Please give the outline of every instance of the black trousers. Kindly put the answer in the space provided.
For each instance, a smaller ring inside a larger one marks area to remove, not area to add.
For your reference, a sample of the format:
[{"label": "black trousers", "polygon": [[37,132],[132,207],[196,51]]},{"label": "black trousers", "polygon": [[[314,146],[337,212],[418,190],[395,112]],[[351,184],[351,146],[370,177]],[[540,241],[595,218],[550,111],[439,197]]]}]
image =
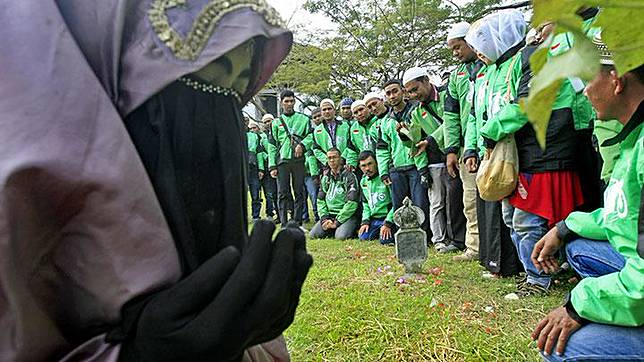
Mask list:
[{"label": "black trousers", "polygon": [[288,203],[291,198],[290,195],[291,189],[294,194],[294,204],[292,208],[292,220],[301,226],[302,220],[302,212],[304,205],[304,189],[305,167],[304,160],[297,160],[283,162],[277,167],[278,173],[277,181],[278,197],[278,210],[281,223],[284,225],[288,222],[288,213],[289,207]]},{"label": "black trousers", "polygon": [[503,276],[511,276],[516,275],[523,271],[523,267],[518,258],[518,255],[510,234],[510,230],[503,221],[502,208],[500,201],[489,202],[481,199],[477,192],[477,213],[480,243],[479,248],[479,261],[488,271],[501,274]]},{"label": "black trousers", "polygon": [[466,218],[465,220],[463,201],[463,185],[458,172],[456,177],[452,178],[447,172],[444,173],[446,188],[446,198],[445,202],[446,206],[446,216],[447,236],[451,243],[453,245],[457,247],[461,250],[465,250]]},{"label": "black trousers", "polygon": [[266,206],[265,210],[266,214],[266,217],[273,218],[274,214],[278,209],[277,200],[277,182],[267,173],[261,181],[261,183],[266,199]]}]

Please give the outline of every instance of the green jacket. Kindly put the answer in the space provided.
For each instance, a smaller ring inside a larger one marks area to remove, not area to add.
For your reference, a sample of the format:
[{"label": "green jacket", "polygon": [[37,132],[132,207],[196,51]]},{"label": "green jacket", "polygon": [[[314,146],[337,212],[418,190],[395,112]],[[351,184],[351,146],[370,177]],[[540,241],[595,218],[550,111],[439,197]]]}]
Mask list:
[{"label": "green jacket", "polygon": [[377,118],[373,117],[365,126],[357,121],[352,122],[350,129],[349,145],[345,150],[342,156],[347,162],[347,164],[352,166],[357,167],[358,163],[358,157],[360,152],[367,150],[375,151],[375,147],[377,139],[374,139],[373,134],[371,131],[372,127],[376,122]]},{"label": "green jacket", "polygon": [[249,164],[250,168],[257,168],[258,171],[265,172],[266,168],[265,162],[266,154],[264,147],[263,142],[261,135],[254,132],[249,131],[246,133],[247,139],[247,143],[249,159]]},{"label": "green jacket", "polygon": [[[528,95],[530,76],[529,59],[523,59],[530,56],[527,52],[520,51],[508,59],[488,66],[486,72],[485,105],[488,121],[481,127],[481,134],[484,139],[498,141],[522,128],[529,121],[526,115],[520,108],[517,99]],[[570,81],[565,79],[551,109],[556,110],[566,108],[573,108],[577,95]]]},{"label": "green jacket", "polygon": [[617,135],[622,130],[623,126],[618,120],[612,120],[608,121],[595,121],[593,133],[597,139],[599,147],[599,152],[603,161],[601,173],[601,179],[606,182],[608,182],[612,173],[615,163],[619,157],[620,150],[619,145],[603,146],[604,141]]},{"label": "green jacket", "polygon": [[[581,80],[577,78],[569,79],[576,93],[576,97],[572,105],[573,116],[575,129],[579,130],[592,128],[595,115],[590,102],[583,92],[585,85]],[[574,36],[571,32],[566,32],[555,35],[548,51],[548,58],[556,57],[569,51],[574,43]],[[583,28],[586,35],[591,38],[601,29],[597,27],[593,27],[595,16],[584,21]]]},{"label": "green jacket", "polygon": [[612,247],[625,258],[625,265],[620,271],[599,277],[584,278],[571,292],[571,301],[578,314],[584,318],[599,323],[626,326],[644,326],[644,229],[641,220],[638,231],[638,221],[644,208],[643,189],[644,183],[644,106],[640,104],[638,111],[620,133],[609,142],[619,142],[620,154],[611,177],[610,182],[604,194],[604,207],[590,213],[572,212],[563,223],[558,223],[558,230],[563,240],[567,240],[572,232],[582,237],[597,240],[608,240]]},{"label": "green jacket", "polygon": [[330,172],[322,177],[318,194],[317,199],[318,212],[321,220],[334,219],[341,224],[350,219],[355,213],[358,207],[359,193],[356,176],[350,171],[343,170],[339,175],[335,176]]},{"label": "green jacket", "polygon": [[305,170],[308,175],[315,177],[315,176],[319,176],[320,172],[320,166],[319,162],[315,156],[313,152],[313,151],[310,150],[306,152],[305,159]]},{"label": "green jacket", "polygon": [[[424,138],[430,142],[430,146],[424,154],[425,160],[423,160],[425,166],[429,164],[444,163],[444,156],[441,151],[445,148],[443,118],[443,107],[439,100],[433,100],[427,103],[422,102],[414,108],[411,114],[412,124],[411,130],[412,140],[414,144]],[[440,150],[442,154],[436,154],[431,150]],[[437,119],[432,113],[439,117]],[[418,168],[422,167],[419,163]]]},{"label": "green jacket", "polygon": [[336,120],[335,139],[331,138],[327,124],[323,122],[314,128],[313,135],[313,139],[312,148],[315,156],[322,165],[327,165],[327,158],[326,153],[329,149],[334,147],[338,149],[342,156],[349,144],[350,126],[346,121]]},{"label": "green jacket", "polygon": [[[380,172],[381,178],[388,177],[391,170],[406,170],[415,168],[419,169],[427,166],[427,158],[425,153],[413,158],[414,149],[410,142],[404,142],[396,130],[397,119],[391,118],[391,113],[390,112],[380,118],[377,124],[378,125],[379,137],[376,146],[376,157]],[[408,121],[404,118],[399,121]],[[409,114],[409,112],[402,112]]]},{"label": "green jacket", "polygon": [[[302,144],[306,151],[310,149],[312,140],[311,131],[311,127],[309,117],[299,112],[296,112],[289,116],[283,114],[279,117],[273,120],[271,124],[271,131],[269,137],[269,141],[270,145],[268,150],[269,168],[274,169],[280,164],[293,159],[293,155],[294,149],[297,144]],[[299,159],[303,161],[304,156]]]},{"label": "green jacket", "polygon": [[470,113],[470,119],[465,133],[464,158],[474,157],[478,157],[479,151],[482,151],[483,146],[483,142],[480,130],[487,121],[485,98],[487,83],[486,81],[487,67],[484,63],[477,73],[474,80],[474,90],[472,102],[473,102]]},{"label": "green jacket", "polygon": [[474,82],[477,74],[483,64],[480,60],[466,64],[461,64],[450,76],[444,102],[444,108],[443,117],[444,123],[445,153],[458,153],[461,148],[465,146],[465,139],[468,127],[476,127],[475,118],[471,116],[472,103],[474,91]]},{"label": "green jacket", "polygon": [[362,177],[360,184],[362,191],[363,204],[362,221],[362,225],[368,225],[372,219],[384,219],[387,226],[392,227],[394,210],[391,195],[390,187],[384,184],[380,177],[376,176],[370,179],[366,175]]}]

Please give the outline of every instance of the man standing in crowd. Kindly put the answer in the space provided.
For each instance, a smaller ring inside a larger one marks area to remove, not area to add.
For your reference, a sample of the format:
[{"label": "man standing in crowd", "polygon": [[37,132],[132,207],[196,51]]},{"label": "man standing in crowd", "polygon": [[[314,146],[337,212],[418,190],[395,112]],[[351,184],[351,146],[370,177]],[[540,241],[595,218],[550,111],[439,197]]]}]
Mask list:
[{"label": "man standing in crowd", "polygon": [[[456,261],[464,261],[479,260],[479,236],[476,209],[476,175],[461,164],[459,157],[463,148],[466,133],[470,127],[470,132],[476,132],[475,118],[471,116],[472,99],[474,91],[474,80],[483,63],[477,59],[476,54],[464,40],[470,25],[465,22],[454,24],[448,33],[447,44],[453,55],[462,64],[450,75],[447,85],[444,103],[444,124],[446,163],[448,175],[454,180],[460,177],[463,190],[463,211],[467,221],[466,228],[465,243],[466,249],[464,253],[453,258]],[[451,182],[447,185],[452,185],[459,182]],[[471,158],[471,162],[476,160]]]},{"label": "man standing in crowd", "polygon": [[[319,190],[320,174],[320,164],[311,149],[306,151],[305,162],[305,199],[303,211],[303,222],[309,222],[310,220],[308,205],[308,199],[310,200],[315,221],[317,222],[319,218],[317,210],[317,195]],[[321,113],[320,108],[314,108],[311,113],[311,118],[312,128],[317,127],[321,122]]]},{"label": "man standing in crowd", "polygon": [[[427,160],[424,154],[413,158],[413,149],[404,144],[397,131],[398,124],[397,120],[390,118],[390,113],[380,95],[376,93],[371,93],[365,96],[366,105],[377,118],[375,125],[378,137],[376,145],[376,158],[379,168],[381,178],[385,185],[391,186],[394,209],[400,208],[405,197],[409,197],[415,205],[419,207],[428,215],[428,202],[426,189],[422,184],[419,169],[427,166]],[[428,220],[427,216],[421,228],[427,230]],[[401,109],[405,109],[405,104],[402,105]]]},{"label": "man standing in crowd", "polygon": [[288,222],[287,206],[291,187],[294,194],[294,200],[292,220],[300,226],[302,222],[302,213],[304,202],[305,152],[310,145],[311,139],[311,129],[309,117],[301,113],[294,111],[295,99],[294,93],[289,90],[283,90],[280,96],[283,114],[272,122],[271,140],[269,148],[269,164],[271,176],[277,179],[279,214],[283,226]]},{"label": "man standing in crowd", "polygon": [[537,325],[532,335],[547,361],[582,360],[644,360],[644,218],[644,192],[644,65],[641,60],[629,71],[619,77],[610,51],[601,40],[601,35],[596,35],[593,41],[599,49],[601,69],[585,90],[597,113],[598,121],[616,119],[625,126],[616,136],[606,141],[607,145],[619,144],[620,154],[604,196],[605,206],[590,213],[574,212],[548,232],[536,245],[532,253],[532,261],[537,269],[552,273],[559,269],[557,254],[564,247],[567,261],[584,279],[572,289],[564,305],[553,310]]},{"label": "man standing in crowd", "polygon": [[376,116],[374,118],[363,100],[358,100],[353,102],[351,108],[354,114],[354,121],[351,126],[350,131],[349,145],[343,154],[343,157],[350,166],[356,168],[356,176],[362,177],[361,171],[358,167],[358,159],[359,153],[366,150],[375,151],[375,145],[376,141],[372,138],[371,129],[376,120]]},{"label": "man standing in crowd", "polygon": [[335,106],[333,101],[329,99],[325,99],[320,102],[320,107],[322,118],[322,123],[315,128],[313,132],[313,143],[312,147],[316,158],[323,165],[327,166],[327,158],[326,153],[329,149],[334,148],[338,149],[342,153],[348,148],[349,132],[349,123],[336,119]]},{"label": "man standing in crowd", "polygon": [[340,115],[345,123],[346,123],[350,126],[352,125],[354,121],[354,117],[353,113],[351,109],[351,106],[354,101],[354,99],[350,97],[345,97],[340,103]]},{"label": "man standing in crowd", "polygon": [[322,178],[320,184],[320,190],[318,194],[318,209],[320,220],[312,229],[310,233],[310,238],[320,238],[331,237],[341,240],[347,239],[353,237],[359,222],[359,216],[356,211],[357,211],[360,195],[356,178],[352,172],[344,168],[340,151],[336,148],[330,148],[326,154],[329,170]]},{"label": "man standing in crowd", "polygon": [[424,153],[428,159],[429,167],[421,172],[427,180],[430,205],[430,227],[432,231],[432,241],[437,251],[442,253],[458,251],[464,249],[465,223],[462,202],[462,186],[460,179],[448,177],[445,164],[445,157],[442,150],[444,142],[443,121],[442,117],[443,109],[436,87],[429,80],[429,75],[425,69],[420,67],[412,67],[405,72],[403,80],[404,85],[411,99],[421,102],[412,112],[412,124],[421,130],[421,137],[426,138],[418,143],[418,152]]},{"label": "man standing in crowd", "polygon": [[[265,174],[265,176],[261,180],[261,184],[265,198],[265,213],[266,217],[271,219],[276,216],[274,220],[277,223],[281,223],[277,212],[278,208],[277,199],[277,186],[276,179]],[[269,145],[269,136],[271,133],[271,124],[274,119],[274,115],[267,113],[261,118],[261,125],[263,130],[260,134],[261,140],[265,153],[265,158],[264,160],[268,172],[269,156],[269,150],[272,148]]]},{"label": "man standing in crowd", "polygon": [[364,175],[360,182],[363,201],[362,222],[358,233],[360,240],[372,240],[379,239],[381,244],[395,244],[393,234],[395,226],[393,220],[394,209],[391,199],[391,194],[389,186],[385,185],[379,176],[375,155],[373,151],[367,150],[361,152],[359,156],[360,168]]},{"label": "man standing in crowd", "polygon": [[247,174],[249,190],[251,197],[251,209],[253,222],[260,218],[261,205],[260,188],[260,183],[266,173],[265,160],[266,156],[260,133],[260,129],[259,124],[254,121],[249,121],[249,119],[246,115],[245,119],[248,130],[246,134],[248,151],[248,170]]}]

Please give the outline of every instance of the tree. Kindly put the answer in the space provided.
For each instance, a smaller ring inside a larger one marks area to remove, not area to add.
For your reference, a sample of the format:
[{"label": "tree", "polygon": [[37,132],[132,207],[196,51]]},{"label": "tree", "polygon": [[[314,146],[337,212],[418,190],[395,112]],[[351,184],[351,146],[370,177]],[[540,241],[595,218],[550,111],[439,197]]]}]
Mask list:
[{"label": "tree", "polygon": [[308,0],[305,7],[309,12],[326,14],[340,27],[337,35],[325,39],[313,37],[305,44],[297,44],[269,85],[278,88],[286,86],[294,88],[301,92],[323,96],[335,95],[360,96],[374,87],[378,87],[391,78],[400,78],[405,70],[413,66],[426,66],[437,71],[453,65],[454,61],[444,42],[448,28],[454,23],[461,21],[472,21],[490,7],[498,4],[501,0],[475,0],[465,6],[461,7],[450,1],[430,0],[369,0],[365,1],[323,0]]}]

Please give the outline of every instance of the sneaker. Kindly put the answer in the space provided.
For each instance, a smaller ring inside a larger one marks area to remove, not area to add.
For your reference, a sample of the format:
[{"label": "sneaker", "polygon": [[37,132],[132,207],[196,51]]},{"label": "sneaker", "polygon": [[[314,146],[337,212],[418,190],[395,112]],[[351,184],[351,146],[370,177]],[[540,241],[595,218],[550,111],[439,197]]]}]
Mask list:
[{"label": "sneaker", "polygon": [[447,248],[447,245],[445,243],[439,242],[440,243],[435,243],[434,246],[435,250],[440,253],[445,249]]},{"label": "sneaker", "polygon": [[304,234],[308,233],[308,230],[302,226],[299,226],[299,229],[303,231],[302,232],[306,233]]},{"label": "sneaker", "polygon": [[453,261],[462,262],[474,261],[478,261],[479,257],[479,255],[477,252],[473,252],[469,250],[467,250],[461,254],[457,255],[452,258]]},{"label": "sneaker", "polygon": [[519,284],[516,292],[510,293],[505,295],[504,299],[508,300],[512,300],[523,299],[527,297],[534,296],[544,296],[550,294],[548,289],[536,284],[530,283],[526,281],[526,282]]},{"label": "sneaker", "polygon": [[480,276],[484,279],[500,279],[501,277],[501,275],[499,273],[485,272]]},{"label": "sneaker", "polygon": [[439,253],[443,254],[457,252],[461,250],[457,247],[451,244],[449,245],[447,245],[444,249],[440,250],[439,249]]}]

